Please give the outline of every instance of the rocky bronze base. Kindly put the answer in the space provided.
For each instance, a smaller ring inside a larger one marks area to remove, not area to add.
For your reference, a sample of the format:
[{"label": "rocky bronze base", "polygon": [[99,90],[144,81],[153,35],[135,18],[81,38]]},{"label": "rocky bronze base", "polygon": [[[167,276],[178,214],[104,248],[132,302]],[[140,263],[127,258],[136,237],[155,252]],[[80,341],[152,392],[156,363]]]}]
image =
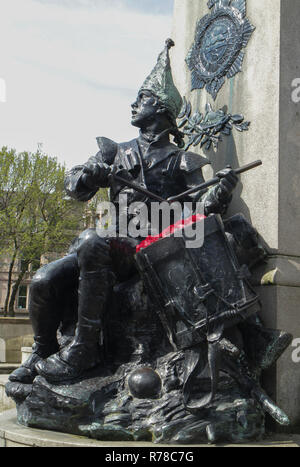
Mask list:
[{"label": "rocky bronze base", "polygon": [[[109,325],[106,329],[108,347],[102,347],[103,360],[101,366],[83,374],[80,380],[64,384],[51,384],[38,375],[31,385],[9,381],[6,385],[6,394],[16,402],[19,423],[25,426],[89,437],[101,441],[140,441],[164,444],[193,444],[226,442],[233,443],[243,443],[262,439],[265,431],[265,411],[262,406],[263,393],[257,390],[262,369],[270,367],[282,353],[290,341],[290,336],[283,332],[270,330],[252,322],[246,322],[238,328],[231,329],[226,338],[234,342],[238,334],[247,356],[247,362],[231,361],[231,367],[237,370],[250,369],[252,384],[242,384],[241,374],[228,371],[230,360],[221,364],[219,382],[213,402],[199,410],[199,402],[209,395],[212,387],[208,362],[208,349],[206,341],[192,349],[174,351],[162,327],[153,304],[149,299],[140,280],[135,280],[115,291],[116,303],[111,308]],[[198,363],[194,372],[192,363],[195,356]],[[272,408],[267,400],[268,412]],[[192,374],[188,385],[187,376]]]},{"label": "rocky bronze base", "polygon": [[[32,385],[25,385],[9,382],[6,387],[7,394],[14,398],[17,404],[18,421],[25,426],[63,432],[105,441],[149,441],[166,444],[191,444],[225,442],[241,443],[252,440],[260,440],[264,434],[264,414],[256,402],[242,394],[233,380],[226,376],[221,377],[218,395],[212,404],[196,413],[191,413],[184,407],[183,390],[180,380],[184,362],[184,352],[169,354],[157,361],[155,366],[130,364],[120,366],[113,374],[105,374],[98,368],[81,380],[71,385],[52,385],[40,376],[36,377]],[[197,398],[201,398],[208,388],[202,380],[203,391],[197,390]]]}]

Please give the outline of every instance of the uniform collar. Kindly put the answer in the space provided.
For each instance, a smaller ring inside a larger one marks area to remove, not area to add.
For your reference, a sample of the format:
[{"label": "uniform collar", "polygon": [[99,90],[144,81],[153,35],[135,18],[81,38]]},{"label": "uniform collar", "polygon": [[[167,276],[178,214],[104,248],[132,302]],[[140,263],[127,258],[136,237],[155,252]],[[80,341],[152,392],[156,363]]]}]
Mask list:
[{"label": "uniform collar", "polygon": [[119,145],[121,152],[131,151],[135,151],[139,155],[142,165],[142,160],[149,160],[150,164],[148,168],[151,168],[155,166],[159,163],[163,161],[173,154],[178,153],[179,150],[178,147],[169,141],[169,130],[167,130],[162,133],[151,143],[147,142],[141,135],[137,138],[127,143],[122,143]]},{"label": "uniform collar", "polygon": [[141,144],[146,145],[157,145],[165,144],[169,143],[169,139],[170,129],[166,129],[161,133],[160,134],[147,137],[148,136],[143,135],[141,131],[140,132],[138,139]]},{"label": "uniform collar", "polygon": [[137,142],[140,147],[144,149],[141,154],[142,159],[148,161],[148,166],[146,170],[150,169],[166,159],[172,154],[178,151],[178,147],[171,143],[169,139],[169,130],[166,130],[163,132],[150,142],[147,142],[141,134],[139,138],[137,138]]}]

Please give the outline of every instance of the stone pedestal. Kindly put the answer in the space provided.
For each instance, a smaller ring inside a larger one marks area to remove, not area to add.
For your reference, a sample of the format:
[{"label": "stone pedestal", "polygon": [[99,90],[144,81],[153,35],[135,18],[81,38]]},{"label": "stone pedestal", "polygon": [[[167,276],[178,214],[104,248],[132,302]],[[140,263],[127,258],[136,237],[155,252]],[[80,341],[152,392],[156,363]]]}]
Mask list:
[{"label": "stone pedestal", "polygon": [[[101,455],[105,458],[106,454],[112,456],[117,454],[120,459],[120,454],[126,452],[125,459],[130,459],[131,453],[138,453],[140,449],[146,448],[148,452],[157,453],[157,458],[165,448],[177,452],[178,450],[193,453],[199,448],[212,447],[216,446],[212,444],[202,444],[187,446],[158,444],[154,445],[150,442],[114,441],[100,441],[79,436],[58,432],[24,427],[17,423],[16,410],[9,410],[4,413],[0,414],[0,447],[56,447],[69,447],[82,447],[86,448],[95,447],[102,448]],[[229,444],[222,444],[223,447],[300,447],[300,436],[293,436],[272,435],[264,441],[237,445]],[[139,454],[145,458],[146,450]]]},{"label": "stone pedestal", "polygon": [[10,398],[8,398],[5,392],[5,386],[8,381],[8,375],[0,375],[0,413],[7,410],[14,408],[15,408],[15,405],[14,401]]},{"label": "stone pedestal", "polygon": [[27,348],[33,344],[33,333],[31,323],[29,318],[8,318],[0,317],[0,362],[11,363],[16,363],[21,362],[22,357],[21,352],[21,348],[26,346]]},{"label": "stone pedestal", "polygon": [[[218,94],[216,101],[204,90],[191,90],[191,76],[185,61],[188,52],[194,41],[196,22],[210,11],[206,1],[192,0],[175,0],[173,36],[176,46],[172,51],[172,63],[175,81],[181,92],[192,104],[194,110],[199,109],[204,112],[206,103],[210,102],[215,110],[227,106],[227,111],[232,114],[241,113],[251,122],[250,131],[242,134],[235,132],[229,137],[224,137],[217,152],[211,150],[205,154],[211,159],[213,172],[229,164],[238,167],[258,159],[262,160],[263,166],[241,176],[241,182],[235,194],[229,213],[242,212],[258,230],[270,255],[269,263],[261,269],[257,279],[263,304],[263,318],[267,326],[283,329],[293,334],[295,339],[300,338],[300,191],[299,184],[300,162],[300,104],[292,101],[292,81],[300,77],[300,57],[298,51],[300,40],[300,13],[299,4],[293,0],[247,0],[247,17],[256,28],[245,50],[242,72],[225,82]],[[295,348],[291,346],[280,360],[273,372],[266,377],[266,386],[271,394],[291,418],[294,429],[300,426],[300,364],[292,359]],[[206,175],[211,176],[211,168]]]},{"label": "stone pedestal", "polygon": [[32,347],[22,347],[21,350],[22,358],[21,362],[22,364],[26,362],[25,361],[29,358],[32,353]]}]

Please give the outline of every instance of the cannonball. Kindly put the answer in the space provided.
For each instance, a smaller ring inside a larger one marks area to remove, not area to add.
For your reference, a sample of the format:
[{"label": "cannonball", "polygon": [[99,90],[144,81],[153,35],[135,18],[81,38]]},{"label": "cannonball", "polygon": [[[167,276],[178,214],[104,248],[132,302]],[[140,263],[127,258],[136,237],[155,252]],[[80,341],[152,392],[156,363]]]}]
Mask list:
[{"label": "cannonball", "polygon": [[132,395],[137,398],[142,399],[151,398],[151,399],[159,397],[162,385],[161,378],[152,368],[148,367],[144,367],[136,370],[131,373],[128,379],[128,383],[129,389]]}]

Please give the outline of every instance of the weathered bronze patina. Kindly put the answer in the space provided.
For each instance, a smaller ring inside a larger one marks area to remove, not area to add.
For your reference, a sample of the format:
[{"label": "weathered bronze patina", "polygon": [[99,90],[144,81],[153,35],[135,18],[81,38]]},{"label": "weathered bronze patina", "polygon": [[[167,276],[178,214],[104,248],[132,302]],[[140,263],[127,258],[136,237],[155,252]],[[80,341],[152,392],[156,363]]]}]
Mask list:
[{"label": "weathered bronze patina", "polygon": [[246,18],[246,0],[209,0],[208,5],[212,12],[206,15],[197,22],[194,42],[187,56],[186,61],[191,72],[191,81],[192,89],[201,89],[205,87],[207,91],[215,100],[219,91],[225,82],[226,78],[231,78],[241,71],[246,47],[255,28],[251,25],[250,21]]},{"label": "weathered bronze patina", "polygon": [[[127,195],[128,204],[139,201],[150,207],[154,201],[176,199],[191,202],[192,210],[199,199],[203,204],[203,214],[191,212],[187,218],[166,229],[159,228],[156,236],[135,238],[121,236],[119,223],[114,237],[109,228],[100,232],[92,229],[83,232],[76,240],[65,257],[45,266],[37,272],[31,284],[29,309],[35,337],[32,356],[11,375],[5,390],[17,403],[19,422],[28,426],[67,432],[105,440],[152,440],[156,442],[186,444],[224,440],[236,442],[262,437],[264,431],[264,413],[269,413],[278,423],[287,424],[289,420],[260,387],[261,372],[273,364],[292,340],[289,334],[264,328],[259,317],[260,305],[259,299],[251,284],[251,271],[265,256],[254,228],[240,214],[224,221],[225,213],[238,180],[237,173],[229,167],[221,171],[213,182],[203,185],[202,167],[210,162],[205,158],[183,150],[183,136],[175,123],[183,102],[173,82],[168,51],[174,43],[169,39],[153,71],[144,83],[132,108],[132,124],[140,129],[139,137],[129,142],[118,144],[106,138],[98,138],[99,152],[86,163],[71,169],[66,178],[66,192],[79,201],[89,201],[101,187],[109,187],[111,199],[119,215],[116,219],[133,217],[120,201],[120,195]],[[204,244],[194,249],[189,249],[186,242],[196,225],[204,226]],[[180,238],[175,235],[179,231],[183,232]],[[170,142],[171,134],[177,144]]]}]

